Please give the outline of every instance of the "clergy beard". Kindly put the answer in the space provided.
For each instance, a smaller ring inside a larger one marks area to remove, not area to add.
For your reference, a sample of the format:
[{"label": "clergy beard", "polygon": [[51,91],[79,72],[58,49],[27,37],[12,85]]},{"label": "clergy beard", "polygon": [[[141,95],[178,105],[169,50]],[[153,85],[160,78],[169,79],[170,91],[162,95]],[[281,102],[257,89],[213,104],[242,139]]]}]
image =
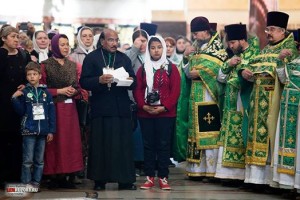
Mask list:
[{"label": "clergy beard", "polygon": [[235,55],[238,55],[242,53],[243,52],[243,48],[240,44],[237,49],[234,50],[233,48],[232,50]]},{"label": "clergy beard", "polygon": [[197,41],[198,46],[197,46],[200,50],[201,48],[204,44],[205,44],[209,42],[210,38],[209,39],[201,40],[197,40]]}]

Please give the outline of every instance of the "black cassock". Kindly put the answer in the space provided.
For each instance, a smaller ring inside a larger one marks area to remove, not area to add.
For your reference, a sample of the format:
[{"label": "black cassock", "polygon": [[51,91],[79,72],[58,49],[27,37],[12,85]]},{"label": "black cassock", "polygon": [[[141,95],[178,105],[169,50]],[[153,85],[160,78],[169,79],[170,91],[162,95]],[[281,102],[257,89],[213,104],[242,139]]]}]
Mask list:
[{"label": "black cassock", "polygon": [[[131,119],[130,106],[131,103],[128,94],[128,90],[132,90],[135,86],[136,81],[134,72],[133,72],[130,59],[124,54],[118,51],[115,53],[110,53],[101,48],[99,48],[87,55],[83,63],[82,71],[81,75],[80,82],[82,88],[91,91],[92,95],[90,98],[91,112],[91,131],[89,135],[88,176],[89,179],[105,182],[134,183],[136,179],[133,154],[133,135]],[[108,64],[115,69],[122,67],[129,73],[129,76],[134,78],[134,81],[130,87],[119,87],[113,82],[109,90],[108,85],[99,83],[99,78],[103,73],[103,68]]]}]

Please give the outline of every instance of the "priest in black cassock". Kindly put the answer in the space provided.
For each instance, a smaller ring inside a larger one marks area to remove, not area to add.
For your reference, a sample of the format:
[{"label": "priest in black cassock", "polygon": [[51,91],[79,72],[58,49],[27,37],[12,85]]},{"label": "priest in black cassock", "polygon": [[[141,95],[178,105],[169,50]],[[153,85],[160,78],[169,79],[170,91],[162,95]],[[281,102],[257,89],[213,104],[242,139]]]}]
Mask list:
[{"label": "priest in black cassock", "polygon": [[[88,167],[87,174],[88,178],[95,181],[95,185],[94,190],[101,190],[105,189],[105,184],[109,182],[115,182],[119,183],[119,189],[135,190],[136,186],[132,183],[136,182],[133,154],[133,134],[131,118],[130,101],[128,94],[128,90],[134,89],[136,82],[136,78],[129,58],[123,53],[117,50],[119,39],[117,34],[114,30],[106,29],[100,36],[101,47],[87,55],[83,63],[80,83],[82,88],[91,91],[92,95],[90,99],[91,109],[91,132],[89,138],[89,144]],[[113,70],[123,67],[128,73],[133,82],[130,86],[119,86],[114,82],[111,74],[107,73],[107,69]]]}]

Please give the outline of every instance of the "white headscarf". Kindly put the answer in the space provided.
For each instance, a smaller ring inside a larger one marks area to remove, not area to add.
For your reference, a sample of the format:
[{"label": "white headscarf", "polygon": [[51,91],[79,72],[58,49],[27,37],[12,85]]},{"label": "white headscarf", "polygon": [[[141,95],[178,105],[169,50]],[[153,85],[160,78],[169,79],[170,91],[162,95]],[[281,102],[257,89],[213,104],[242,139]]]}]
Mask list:
[{"label": "white headscarf", "polygon": [[[143,52],[143,53],[139,51],[138,57],[139,56],[142,62],[143,65],[145,61],[145,53],[147,52]],[[139,31],[143,32],[146,36],[146,38],[149,42],[149,37],[148,33],[144,30],[143,29],[139,29],[135,31],[134,32],[134,33],[138,31]],[[147,45],[146,49],[147,51],[148,46],[148,42],[146,45]],[[142,36],[143,38],[144,36],[142,34],[138,37]]]},{"label": "white headscarf", "polygon": [[97,45],[100,35],[101,34],[96,34],[95,36],[94,34],[94,38],[93,45],[94,49],[97,49]]},{"label": "white headscarf", "polygon": [[33,35],[33,40],[32,38],[33,46],[34,50],[39,54],[39,59],[38,57],[39,62],[41,62],[48,59],[49,45],[50,40],[48,39],[48,43],[47,48],[43,49],[40,49],[36,41],[36,35],[37,35],[42,32],[46,34],[47,35],[47,39],[49,37],[48,36],[46,32],[44,31],[36,31]]},{"label": "white headscarf", "polygon": [[[161,36],[150,36],[148,39],[148,44],[146,49],[145,58],[145,66],[144,64],[146,75],[146,80],[148,88],[148,92],[152,92],[154,75],[153,69],[155,69],[155,71],[161,68],[162,66],[166,70],[168,69],[168,65],[169,63],[167,59],[166,52],[166,44],[164,40]],[[149,50],[149,46],[151,38],[157,38],[161,42],[163,49],[162,55],[160,59],[157,61],[153,61],[151,58],[150,52]],[[145,97],[147,94],[147,89],[145,92]]]},{"label": "white headscarf", "polygon": [[84,44],[81,39],[81,33],[83,30],[87,30],[87,29],[91,31],[93,33],[92,29],[90,27],[84,26],[79,30],[79,31],[77,35],[77,39],[79,48],[82,49],[85,54],[88,54],[94,50],[93,41],[91,45],[91,46],[88,47],[84,45]]}]

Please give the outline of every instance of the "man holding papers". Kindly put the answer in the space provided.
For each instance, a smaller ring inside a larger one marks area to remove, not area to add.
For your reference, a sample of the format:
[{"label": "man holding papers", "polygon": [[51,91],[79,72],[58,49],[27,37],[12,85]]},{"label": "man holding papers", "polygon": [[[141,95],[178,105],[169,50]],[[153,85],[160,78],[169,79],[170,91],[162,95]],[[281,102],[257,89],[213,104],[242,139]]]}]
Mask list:
[{"label": "man holding papers", "polygon": [[119,39],[117,33],[111,29],[107,29],[100,35],[101,47],[87,55],[83,63],[81,78],[80,83],[83,88],[92,92],[91,101],[91,131],[89,141],[88,178],[95,181],[95,190],[103,190],[107,182],[119,182],[119,189],[135,190],[136,186],[133,184],[135,181],[135,170],[133,156],[133,148],[132,129],[130,105],[130,100],[128,94],[128,90],[134,89],[135,85],[135,75],[131,65],[130,59],[123,53],[117,51]]}]

